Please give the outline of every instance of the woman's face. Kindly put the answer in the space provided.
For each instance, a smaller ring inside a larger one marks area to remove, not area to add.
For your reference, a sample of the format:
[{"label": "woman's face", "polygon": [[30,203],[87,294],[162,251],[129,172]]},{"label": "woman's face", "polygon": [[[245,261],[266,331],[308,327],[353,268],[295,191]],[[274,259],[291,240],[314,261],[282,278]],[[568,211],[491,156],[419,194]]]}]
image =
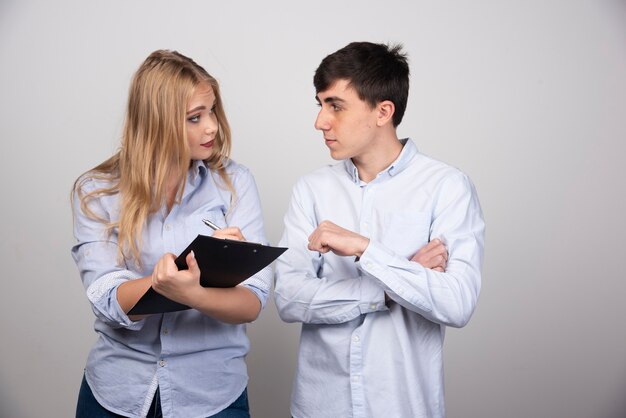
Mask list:
[{"label": "woman's face", "polygon": [[212,87],[207,83],[201,83],[197,87],[192,97],[189,102],[186,115],[186,125],[188,142],[191,160],[205,160],[211,157],[213,150],[214,142],[218,129],[217,117],[213,111],[215,104],[215,96]]}]

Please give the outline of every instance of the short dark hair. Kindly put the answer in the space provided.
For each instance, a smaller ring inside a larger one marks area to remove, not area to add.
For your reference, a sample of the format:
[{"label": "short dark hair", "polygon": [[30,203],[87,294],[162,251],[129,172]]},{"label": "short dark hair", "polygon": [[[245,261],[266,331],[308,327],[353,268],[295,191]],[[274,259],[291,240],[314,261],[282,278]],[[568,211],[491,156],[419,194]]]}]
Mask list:
[{"label": "short dark hair", "polygon": [[360,99],[366,101],[373,107],[382,101],[388,100],[394,103],[395,107],[393,118],[393,124],[396,128],[402,120],[407,105],[409,86],[409,69],[407,56],[402,50],[402,44],[391,45],[379,44],[367,42],[353,42],[324,58],[316,70],[314,77],[314,85],[317,93],[327,90],[332,84],[341,79],[349,80],[350,86],[355,89]]}]

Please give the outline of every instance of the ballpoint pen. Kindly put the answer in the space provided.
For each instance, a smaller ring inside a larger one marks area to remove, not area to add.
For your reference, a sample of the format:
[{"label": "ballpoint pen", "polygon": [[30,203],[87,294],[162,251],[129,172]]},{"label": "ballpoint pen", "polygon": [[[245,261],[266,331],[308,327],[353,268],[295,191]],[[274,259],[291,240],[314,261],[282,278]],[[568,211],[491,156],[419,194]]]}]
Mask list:
[{"label": "ballpoint pen", "polygon": [[216,231],[220,229],[221,228],[209,220],[205,219],[202,219],[202,221],[203,223],[211,228]]}]

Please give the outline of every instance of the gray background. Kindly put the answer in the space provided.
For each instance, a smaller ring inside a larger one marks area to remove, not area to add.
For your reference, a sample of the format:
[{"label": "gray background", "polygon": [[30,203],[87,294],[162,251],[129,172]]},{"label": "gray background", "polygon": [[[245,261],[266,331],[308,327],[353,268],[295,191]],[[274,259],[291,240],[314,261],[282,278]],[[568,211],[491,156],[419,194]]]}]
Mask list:
[{"label": "gray background", "polygon": [[[1,180],[0,413],[2,417],[72,416],[86,355],[95,339],[92,315],[69,250],[73,242],[68,195],[74,178],[116,151],[130,77],[152,49],[173,48],[192,57],[220,80],[234,135],[234,158],[252,169],[260,189],[268,236],[276,244],[292,186],[298,177],[330,161],[320,135],[313,127],[316,110],[311,77],[321,58],[353,40],[402,41],[411,59],[412,81],[409,105],[398,135],[414,137],[421,151],[465,170],[476,184],[488,225],[483,289],[476,313],[466,329],[448,329],[446,344],[446,392],[449,417],[526,417],[613,418],[626,416],[626,341],[624,299],[625,210],[626,72],[626,6],[619,0],[441,1],[265,1],[261,2],[163,1],[48,1],[0,0],[0,176]],[[287,417],[299,327],[281,323],[272,304],[249,329],[253,349],[248,357],[252,413],[257,418]]]}]

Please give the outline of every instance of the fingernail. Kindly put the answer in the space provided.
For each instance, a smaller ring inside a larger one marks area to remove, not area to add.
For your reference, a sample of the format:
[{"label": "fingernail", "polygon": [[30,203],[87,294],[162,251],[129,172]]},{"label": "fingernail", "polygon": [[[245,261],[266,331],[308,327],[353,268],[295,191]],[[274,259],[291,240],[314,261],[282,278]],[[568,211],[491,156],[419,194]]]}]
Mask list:
[{"label": "fingernail", "polygon": [[191,257],[195,259],[195,255],[193,250],[190,251]]}]

